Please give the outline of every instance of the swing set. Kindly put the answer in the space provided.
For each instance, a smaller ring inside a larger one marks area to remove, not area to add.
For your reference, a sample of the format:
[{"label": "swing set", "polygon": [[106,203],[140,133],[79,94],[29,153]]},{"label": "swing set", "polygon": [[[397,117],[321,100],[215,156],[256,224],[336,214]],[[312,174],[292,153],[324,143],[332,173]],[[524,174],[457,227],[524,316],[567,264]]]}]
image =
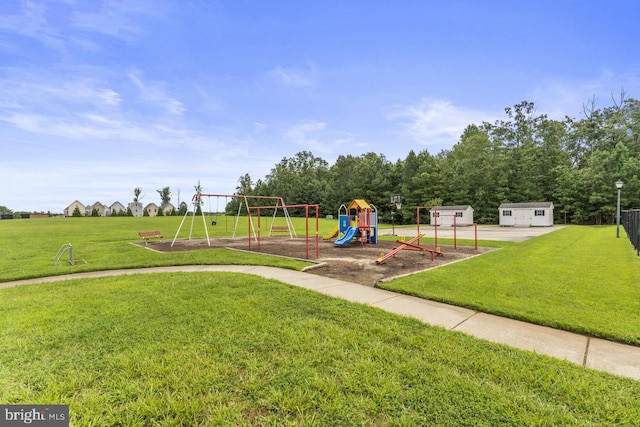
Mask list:
[{"label": "swing set", "polygon": [[[193,210],[187,210],[173,239],[171,248],[177,239],[187,217],[191,213],[191,222],[188,239],[192,239],[196,213],[199,206],[208,245],[212,246],[204,211],[202,210],[203,198],[207,197],[209,204],[209,214],[211,214],[211,198],[216,196],[216,216],[218,212],[218,204],[221,197],[225,197],[225,208],[229,199],[239,199],[238,210],[235,219],[234,228],[232,237],[235,238],[242,211],[246,212],[248,224],[248,244],[250,250],[252,240],[258,244],[258,251],[260,247],[261,223],[261,210],[274,210],[269,227],[268,236],[272,236],[275,233],[288,233],[290,238],[298,237],[288,210],[290,208],[305,208],[306,218],[306,233],[307,259],[309,255],[309,208],[315,208],[316,220],[316,257],[318,257],[319,246],[318,239],[318,218],[319,212],[318,205],[285,205],[283,198],[274,196],[256,196],[229,194],[211,194],[198,192],[192,198],[191,205]],[[275,205],[257,206],[250,206],[249,199],[254,200],[275,201]],[[276,220],[279,208],[283,210],[285,225],[276,225]],[[251,211],[257,211],[257,227],[255,227]],[[212,226],[218,222],[210,217],[209,221]],[[227,219],[225,214],[225,230],[227,230]]]},{"label": "swing set", "polygon": [[[305,241],[306,259],[309,259],[310,240],[309,231],[309,208],[315,209],[315,221],[316,225],[315,230],[315,254],[317,259],[319,256],[319,205],[301,204],[296,205],[256,206],[248,206],[248,211],[249,223],[253,226],[251,211],[255,210],[257,214],[257,244],[258,250],[260,250],[261,210],[269,210],[273,209],[274,213],[270,224],[268,236],[272,236],[273,232],[288,232],[291,238],[297,236],[289,215],[288,214],[288,209],[305,208]],[[277,210],[279,207],[283,209],[287,222],[287,226],[274,226]],[[251,249],[251,239],[249,239],[249,249]]]}]

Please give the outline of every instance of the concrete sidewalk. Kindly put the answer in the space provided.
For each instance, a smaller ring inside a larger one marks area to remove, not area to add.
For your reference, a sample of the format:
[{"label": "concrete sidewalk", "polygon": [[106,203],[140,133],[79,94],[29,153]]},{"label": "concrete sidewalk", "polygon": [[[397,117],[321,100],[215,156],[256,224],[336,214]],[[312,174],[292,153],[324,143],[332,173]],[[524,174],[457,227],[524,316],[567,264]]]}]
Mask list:
[{"label": "concrete sidewalk", "polygon": [[566,360],[586,367],[640,380],[640,347],[631,346],[603,340],[514,320],[379,289],[297,271],[261,266],[241,266],[199,265],[197,266],[178,266],[102,271],[0,283],[0,288],[40,283],[47,283],[78,279],[149,273],[176,272],[233,272],[251,274],[316,291],[331,296],[376,307],[386,311],[415,318],[425,323],[465,333],[478,338]]}]

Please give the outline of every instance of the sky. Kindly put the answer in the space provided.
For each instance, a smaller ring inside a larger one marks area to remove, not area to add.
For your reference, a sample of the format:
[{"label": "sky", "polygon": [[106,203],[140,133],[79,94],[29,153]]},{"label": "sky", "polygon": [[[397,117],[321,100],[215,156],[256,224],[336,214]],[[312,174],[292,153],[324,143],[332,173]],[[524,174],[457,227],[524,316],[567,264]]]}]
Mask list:
[{"label": "sky", "polygon": [[278,162],[306,149],[331,164],[341,155],[381,154],[393,163],[413,150],[436,154],[455,145],[466,126],[505,119],[504,109],[526,100],[536,103],[536,112],[557,119],[583,117],[583,106],[595,98],[598,108],[607,107],[623,90],[627,97],[640,98],[639,1],[543,0],[531,1],[351,0],[264,0],[1,0],[0,9],[0,205],[12,210],[60,213],[75,200],[88,204],[133,201],[135,188],[142,188],[142,203],[161,203],[157,190],[170,186],[173,203],[190,200],[198,181],[205,193],[234,194],[240,177],[248,173],[253,181],[264,179]]}]

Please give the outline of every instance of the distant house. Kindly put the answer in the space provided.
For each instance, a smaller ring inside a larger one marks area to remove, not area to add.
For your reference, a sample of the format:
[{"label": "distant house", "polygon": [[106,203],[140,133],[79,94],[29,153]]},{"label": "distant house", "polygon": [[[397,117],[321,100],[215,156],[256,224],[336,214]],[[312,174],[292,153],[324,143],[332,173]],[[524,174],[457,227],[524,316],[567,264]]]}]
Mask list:
[{"label": "distant house", "polygon": [[73,216],[73,212],[77,209],[78,209],[81,215],[84,216],[86,211],[85,212],[85,207],[82,203],[77,200],[76,200],[64,209],[64,215],[65,217],[69,217]]},{"label": "distant house", "polygon": [[131,212],[134,217],[142,217],[144,212],[144,209],[142,203],[135,201],[137,202],[131,202],[128,204],[128,208]]},{"label": "distant house", "polygon": [[127,210],[126,209],[123,204],[122,204],[118,201],[116,201],[108,207],[107,212],[107,216],[113,216],[118,215],[125,212]]},{"label": "distant house", "polygon": [[107,208],[106,206],[99,202],[96,202],[88,208],[88,216],[92,216],[94,211],[96,211],[99,217],[100,216],[106,216]]},{"label": "distant house", "polygon": [[158,211],[159,207],[155,203],[151,202],[144,208],[147,212],[149,216],[157,216]]},{"label": "distant house", "polygon": [[171,215],[176,209],[175,208],[171,203],[168,203],[161,207],[164,215],[167,216]]},{"label": "distant house", "polygon": [[522,226],[526,227],[533,226],[553,226],[553,211],[554,207],[552,202],[539,202],[537,203],[502,203],[499,207],[499,226]]},{"label": "distant house", "polygon": [[473,225],[474,221],[473,213],[474,211],[470,205],[462,205],[458,206],[434,206],[430,211],[431,225],[448,226],[468,226]]}]

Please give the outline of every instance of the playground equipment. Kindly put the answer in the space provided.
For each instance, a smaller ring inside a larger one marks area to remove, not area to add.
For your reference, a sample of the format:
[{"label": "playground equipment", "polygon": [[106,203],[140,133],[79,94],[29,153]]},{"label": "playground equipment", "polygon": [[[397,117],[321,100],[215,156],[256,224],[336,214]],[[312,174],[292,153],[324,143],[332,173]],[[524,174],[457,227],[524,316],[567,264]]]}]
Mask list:
[{"label": "playground equipment", "polygon": [[323,240],[329,240],[338,236],[340,232],[339,230],[339,226],[337,224],[332,231],[328,234],[322,237]]},{"label": "playground equipment", "polygon": [[[315,246],[316,258],[319,258],[319,205],[300,204],[296,205],[280,205],[276,204],[276,206],[248,206],[248,213],[249,221],[252,225],[251,212],[254,209],[257,213],[257,242],[258,250],[260,250],[261,210],[274,210],[274,214],[269,231],[269,237],[271,233],[280,231],[289,233],[292,238],[295,233],[295,229],[292,224],[291,219],[287,213],[287,226],[274,226],[275,213],[279,207],[288,212],[288,209],[301,208],[305,208],[305,237],[306,259],[309,259],[309,249],[310,245],[309,230],[309,208],[315,208],[315,214],[316,223],[315,234]],[[249,249],[251,249],[251,239],[249,239]]]},{"label": "playground equipment", "polygon": [[[294,228],[287,210],[284,206],[284,201],[282,197],[268,196],[257,196],[218,194],[211,194],[198,192],[192,198],[191,206],[193,210],[188,209],[185,213],[177,231],[171,244],[172,248],[175,243],[187,216],[191,213],[192,217],[188,240],[192,238],[195,216],[199,206],[203,204],[203,198],[222,197],[242,200],[239,204],[234,226],[233,237],[235,237],[240,216],[243,206],[246,208],[249,224],[249,239],[251,239],[251,234],[257,242],[257,233],[249,212],[249,199],[268,200],[275,200],[275,206],[270,206],[273,208],[280,207],[283,209],[285,220],[289,229],[292,237]],[[211,246],[205,214],[201,209],[201,214],[208,245]],[[277,208],[274,212],[274,219],[277,212]]]},{"label": "playground equipment", "polygon": [[[376,261],[376,264],[380,264],[389,258],[394,256],[399,252],[403,250],[409,250],[420,251],[430,253],[432,261],[434,260],[434,256],[443,256],[444,254],[438,246],[438,225],[437,221],[440,216],[437,210],[436,206],[431,207],[421,206],[416,207],[417,229],[417,235],[408,241],[400,240],[396,240],[400,245],[386,254],[382,254]],[[420,211],[423,209],[434,209],[434,222],[433,226],[434,230],[434,245],[435,249],[431,249],[420,245],[420,239],[426,235],[420,231]],[[457,249],[457,236],[456,232],[457,228],[456,220],[456,216],[452,214],[453,218],[453,243],[454,249]],[[474,223],[475,235],[475,248],[477,251],[477,224]]]},{"label": "playground equipment", "polygon": [[338,232],[344,234],[333,243],[337,246],[344,246],[358,237],[361,244],[370,243],[374,244],[377,243],[378,231],[378,217],[376,207],[362,199],[355,199],[347,206],[341,205],[338,211],[339,224],[338,227]]},{"label": "playground equipment", "polygon": [[[54,257],[54,265],[58,265],[61,259],[67,251],[69,255],[69,259],[68,261],[71,266],[76,266],[74,265],[79,261],[75,258],[74,260],[73,247],[71,243],[67,243],[62,245]],[[80,263],[86,264],[86,260],[80,258]]]},{"label": "playground equipment", "polygon": [[61,258],[64,254],[64,253],[68,251],[69,255],[69,264],[73,266],[74,264],[73,251],[73,247],[71,243],[69,243],[61,246],[54,258],[54,265],[56,265],[57,266]]},{"label": "playground equipment", "polygon": [[419,234],[408,241],[400,240],[396,240],[396,242],[401,244],[401,246],[395,248],[387,254],[383,254],[376,260],[376,264],[380,264],[389,258],[395,256],[395,254],[403,250],[415,250],[430,253],[432,261],[434,260],[434,256],[443,256],[444,254],[439,248],[433,249],[426,248],[414,243],[424,236],[424,234]]},{"label": "playground equipment", "polygon": [[[188,209],[185,213],[171,244],[172,248],[177,239],[183,225],[188,215],[191,214],[191,224],[189,232],[188,240],[191,240],[192,236],[196,213],[198,209],[203,203],[203,198],[220,197],[235,199],[240,199],[234,227],[233,236],[235,239],[238,223],[244,206],[247,216],[249,234],[248,237],[248,245],[250,250],[252,240],[258,244],[258,251],[260,248],[261,210],[274,210],[268,234],[270,236],[275,232],[284,232],[288,233],[290,238],[297,237],[296,231],[287,208],[305,208],[306,216],[306,246],[307,258],[309,258],[309,226],[308,222],[309,208],[316,208],[316,230],[315,235],[316,245],[316,257],[318,257],[318,227],[318,205],[293,205],[289,206],[285,205],[283,198],[275,196],[258,196],[219,194],[212,194],[197,192],[192,198],[191,206],[193,210]],[[249,206],[249,199],[254,200],[275,201],[275,205],[263,206]],[[286,226],[278,226],[274,225],[278,210],[282,209]],[[200,209],[204,228],[208,246],[211,246],[205,213]],[[251,212],[253,210],[257,211],[257,218],[258,226],[255,228],[253,217]]]}]

